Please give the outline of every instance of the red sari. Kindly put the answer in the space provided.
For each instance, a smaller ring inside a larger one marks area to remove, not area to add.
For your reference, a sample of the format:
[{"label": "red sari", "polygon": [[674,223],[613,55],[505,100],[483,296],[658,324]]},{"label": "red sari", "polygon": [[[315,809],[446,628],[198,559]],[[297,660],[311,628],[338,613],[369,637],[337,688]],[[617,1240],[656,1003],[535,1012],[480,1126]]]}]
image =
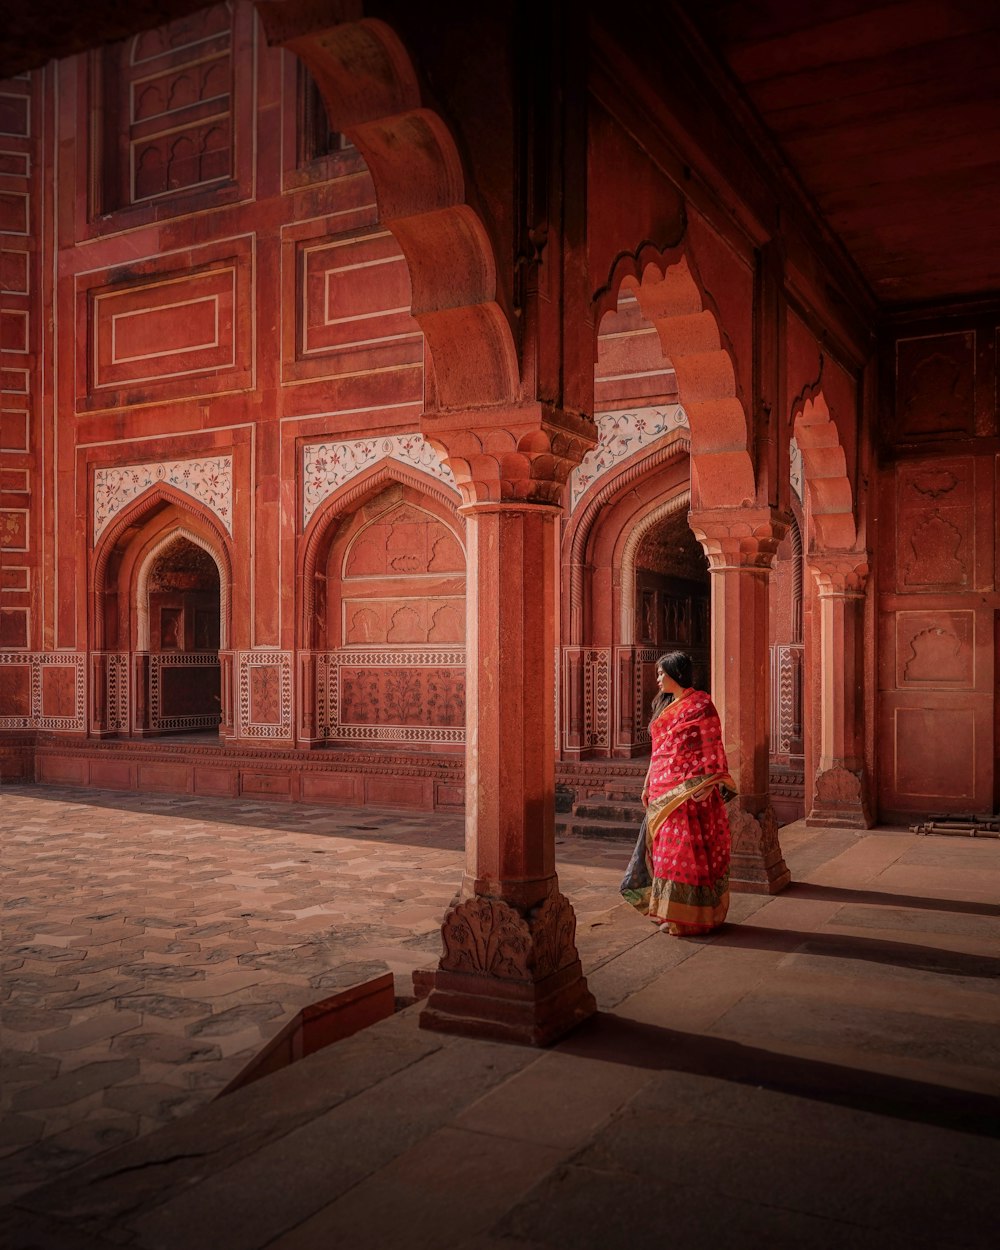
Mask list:
[{"label": "red sari", "polygon": [[720,788],[734,789],[722,744],[721,722],[707,692],[686,690],[651,722],[652,757],[649,775],[649,803],[646,815],[646,856],[652,881],[646,897],[632,897],[630,901],[657,921],[670,923],[671,933],[703,934],[723,923],[728,910],[731,837],[725,805]]}]

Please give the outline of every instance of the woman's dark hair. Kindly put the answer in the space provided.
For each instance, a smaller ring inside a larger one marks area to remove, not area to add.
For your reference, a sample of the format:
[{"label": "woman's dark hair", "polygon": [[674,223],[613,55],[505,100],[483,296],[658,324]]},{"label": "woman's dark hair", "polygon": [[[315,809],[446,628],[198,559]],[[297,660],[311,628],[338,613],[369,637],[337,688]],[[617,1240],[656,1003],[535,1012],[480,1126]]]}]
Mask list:
[{"label": "woman's dark hair", "polygon": [[[693,686],[693,661],[687,653],[680,651],[674,651],[658,658],[655,669],[666,673],[684,689]],[[658,691],[652,702],[651,716],[654,720],[672,700],[672,695]]]}]

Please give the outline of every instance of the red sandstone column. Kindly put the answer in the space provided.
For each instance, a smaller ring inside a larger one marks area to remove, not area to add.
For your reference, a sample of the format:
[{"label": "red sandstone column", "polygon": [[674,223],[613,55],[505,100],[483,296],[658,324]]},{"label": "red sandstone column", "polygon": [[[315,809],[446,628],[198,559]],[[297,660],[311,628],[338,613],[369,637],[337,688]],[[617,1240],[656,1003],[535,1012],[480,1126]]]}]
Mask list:
[{"label": "red sandstone column", "polygon": [[554,811],[555,604],[558,587],[555,561],[562,480],[588,445],[584,441],[571,459],[544,456],[545,478],[498,476],[522,457],[498,458],[496,479],[471,481],[463,471],[463,435],[441,440],[466,497],[467,628],[466,866],[458,902],[446,914],[442,927],[443,951],[421,1022],[424,1028],[544,1045],[565,1033],[595,1010],[575,945],[575,914],[560,891],[555,868]]},{"label": "red sandstone column", "polygon": [[867,552],[813,554],[807,559],[818,584],[820,617],[821,720],[820,755],[812,807],[806,824],[868,829],[872,823],[868,807],[864,766],[864,663],[863,614],[869,559]]},{"label": "red sandstone column", "polygon": [[777,893],[791,880],[778,840],[777,823],[769,798],[769,644],[768,581],[774,556],[787,524],[771,508],[693,509],[689,522],[709,558],[711,578],[712,695],[722,721],[724,746],[739,795],[728,805],[733,838],[731,887],[738,892]]}]

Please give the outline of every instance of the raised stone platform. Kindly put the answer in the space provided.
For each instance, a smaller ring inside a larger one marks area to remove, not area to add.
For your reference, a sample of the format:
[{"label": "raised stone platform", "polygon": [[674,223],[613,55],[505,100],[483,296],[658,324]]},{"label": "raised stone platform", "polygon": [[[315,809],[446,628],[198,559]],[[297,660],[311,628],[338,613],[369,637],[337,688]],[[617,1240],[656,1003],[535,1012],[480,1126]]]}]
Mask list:
[{"label": "raised stone platform", "polygon": [[[221,741],[216,734],[194,733],[141,739],[76,738],[54,734],[0,735],[0,779],[49,785],[211,797],[250,798],[359,807],[370,805],[416,811],[461,812],[464,808],[465,752],[401,747],[390,743],[380,750],[334,746],[311,750]],[[596,836],[631,836],[641,819],[640,794],[648,760],[593,760],[556,762],[557,826],[564,832],[589,832]],[[571,822],[567,815],[577,805],[614,805],[613,829],[570,829],[570,824],[609,824],[602,816],[592,820],[589,813]]]}]

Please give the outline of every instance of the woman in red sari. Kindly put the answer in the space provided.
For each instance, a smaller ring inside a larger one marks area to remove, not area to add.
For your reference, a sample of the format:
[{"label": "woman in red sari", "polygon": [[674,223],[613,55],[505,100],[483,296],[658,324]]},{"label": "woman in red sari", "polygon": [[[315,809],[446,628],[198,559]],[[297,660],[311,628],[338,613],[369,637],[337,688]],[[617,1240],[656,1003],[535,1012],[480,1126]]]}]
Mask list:
[{"label": "woman in red sari", "polygon": [[722,790],[734,792],[723,747],[720,720],[708,694],[692,688],[692,661],[684,652],[672,652],[657,661],[659,695],[654,699],[651,726],[652,754],[642,796],[646,813],[636,850],[621,889],[626,899],[657,923],[663,932],[681,936],[707,933],[724,922],[729,902],[730,831]]}]

